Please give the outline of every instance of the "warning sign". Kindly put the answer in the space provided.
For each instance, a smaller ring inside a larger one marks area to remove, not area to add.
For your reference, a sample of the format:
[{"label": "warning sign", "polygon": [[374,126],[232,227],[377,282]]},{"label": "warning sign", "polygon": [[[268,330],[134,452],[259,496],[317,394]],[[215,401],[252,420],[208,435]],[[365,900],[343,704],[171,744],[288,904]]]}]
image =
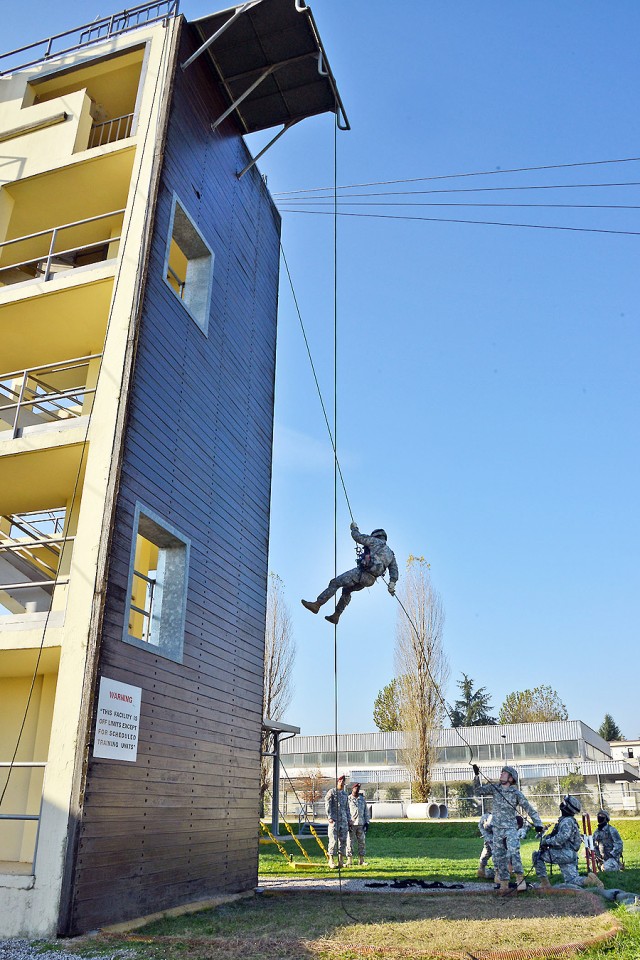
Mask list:
[{"label": "warning sign", "polygon": [[141,688],[110,679],[102,676],[100,684],[93,754],[95,758],[113,759],[136,762],[137,753],[141,696]]}]

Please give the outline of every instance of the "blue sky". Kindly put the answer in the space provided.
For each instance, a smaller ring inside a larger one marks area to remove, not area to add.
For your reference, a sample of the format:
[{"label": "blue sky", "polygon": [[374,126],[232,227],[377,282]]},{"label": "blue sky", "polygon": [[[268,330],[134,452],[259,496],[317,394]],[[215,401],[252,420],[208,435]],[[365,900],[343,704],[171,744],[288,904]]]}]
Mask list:
[{"label": "blue sky", "polygon": [[[629,738],[640,736],[638,706],[638,366],[640,338],[638,275],[639,235],[344,216],[338,222],[338,452],[355,517],[363,529],[385,526],[402,571],[409,553],[426,556],[446,611],[444,642],[452,673],[446,699],[453,700],[461,670],[489,689],[496,710],[510,691],[547,683],[556,689],[572,717],[597,728],[608,711]],[[483,220],[640,232],[638,210],[602,209],[606,205],[640,205],[640,161],[507,174],[508,169],[631,158],[640,154],[638,104],[640,7],[634,2],[445,2],[390,4],[327,0],[311,4],[353,129],[337,136],[339,185],[494,171],[488,177],[375,187],[368,191],[566,185],[562,188],[372,198],[379,202],[519,203],[537,207],[343,207],[344,212]],[[286,719],[309,734],[334,731],[333,627],[302,609],[298,599],[315,596],[333,573],[333,467],[329,442],[286,277],[283,272],[280,305],[270,567],[283,579],[298,648],[294,698]],[[397,604],[378,586],[355,597],[338,630],[338,726],[341,733],[373,730],[372,705],[378,690],[392,678]],[[333,217],[290,212],[281,201],[283,243],[324,396],[333,419]],[[331,116],[310,119],[288,132],[259,163],[273,194],[332,185],[334,130]],[[19,21],[4,30],[4,49],[35,39],[77,24],[73,5],[23,2]],[[338,568],[354,565],[348,510],[339,498]],[[180,7],[190,20],[224,5],[188,0]],[[81,8],[85,20],[117,10],[89,0]],[[598,205],[600,209],[540,208],[541,203]]]}]

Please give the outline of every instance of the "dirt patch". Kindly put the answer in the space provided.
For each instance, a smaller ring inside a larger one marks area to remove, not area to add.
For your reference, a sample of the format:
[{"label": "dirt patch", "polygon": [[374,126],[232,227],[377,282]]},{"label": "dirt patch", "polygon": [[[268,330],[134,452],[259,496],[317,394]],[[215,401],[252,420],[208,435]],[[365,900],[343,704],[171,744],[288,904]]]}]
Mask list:
[{"label": "dirt patch", "polygon": [[178,920],[168,920],[128,936],[99,938],[114,945],[131,948],[136,956],[166,960],[354,960],[360,957],[396,960],[532,960],[540,957],[573,956],[577,951],[615,936],[621,927],[596,895],[584,892],[560,891],[553,894],[526,894],[503,899],[490,895],[440,894],[418,895],[353,894],[341,897],[332,894],[272,893],[217,911],[208,911]]}]

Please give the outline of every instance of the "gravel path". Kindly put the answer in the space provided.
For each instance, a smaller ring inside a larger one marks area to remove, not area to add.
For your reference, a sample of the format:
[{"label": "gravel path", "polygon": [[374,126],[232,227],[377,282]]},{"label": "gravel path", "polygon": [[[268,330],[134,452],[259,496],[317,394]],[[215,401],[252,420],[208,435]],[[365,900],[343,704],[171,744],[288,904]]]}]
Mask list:
[{"label": "gravel path", "polygon": [[[0,940],[0,960],[79,960],[78,955],[69,953],[63,949],[43,950],[41,942],[32,942],[22,939],[12,939],[10,940]],[[110,954],[101,953],[98,960],[124,960],[132,955],[129,951],[117,950]]]},{"label": "gravel path", "polygon": [[[424,888],[417,884],[399,887],[395,887],[390,884],[382,886],[377,885],[380,881],[362,878],[346,878],[343,874],[341,886],[342,890],[348,892],[363,892],[436,894],[444,892],[451,893],[462,893],[472,891],[493,891],[494,887],[493,883],[477,883],[447,884],[437,888]],[[286,876],[270,877],[264,876],[259,879],[259,889],[264,891],[273,890],[301,891],[310,890],[338,891],[340,887],[340,880],[338,876],[324,877],[298,877]],[[372,882],[376,886],[369,886]]]}]

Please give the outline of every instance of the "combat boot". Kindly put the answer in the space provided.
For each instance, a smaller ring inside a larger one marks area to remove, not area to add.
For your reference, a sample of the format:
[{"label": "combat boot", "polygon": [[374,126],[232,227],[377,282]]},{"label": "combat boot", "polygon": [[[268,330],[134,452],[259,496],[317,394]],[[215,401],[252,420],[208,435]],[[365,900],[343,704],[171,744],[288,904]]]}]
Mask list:
[{"label": "combat boot", "polygon": [[331,615],[325,616],[325,620],[337,626],[340,616],[337,610]]},{"label": "combat boot", "polygon": [[346,860],[346,866],[348,867],[352,867],[353,865],[353,858],[350,856],[348,856]]},{"label": "combat boot", "polygon": [[545,890],[547,891],[552,889],[552,886],[547,876],[545,876],[540,878],[539,886],[541,890]]},{"label": "combat boot", "polygon": [[498,896],[506,896],[510,894],[509,882],[508,880],[504,881],[502,879],[499,883],[499,887],[497,893]]},{"label": "combat boot", "polygon": [[516,892],[523,892],[527,890],[527,884],[524,878],[524,874],[516,874]]},{"label": "combat boot", "polygon": [[314,601],[309,601],[302,599],[301,602],[304,607],[312,612],[312,613],[317,614],[319,611],[322,605],[318,600]]},{"label": "combat boot", "polygon": [[336,869],[336,865],[333,857],[329,855],[328,861],[328,865],[331,870]]},{"label": "combat boot", "polygon": [[344,867],[344,863],[343,856],[341,855],[339,855],[338,862],[338,866],[339,868],[343,868]]},{"label": "combat boot", "polygon": [[364,857],[360,857],[359,860],[359,865],[362,866],[368,866],[368,865],[365,860]]},{"label": "combat boot", "polygon": [[486,878],[486,871],[484,867],[485,866],[480,866],[477,871],[477,877],[480,878]]}]

